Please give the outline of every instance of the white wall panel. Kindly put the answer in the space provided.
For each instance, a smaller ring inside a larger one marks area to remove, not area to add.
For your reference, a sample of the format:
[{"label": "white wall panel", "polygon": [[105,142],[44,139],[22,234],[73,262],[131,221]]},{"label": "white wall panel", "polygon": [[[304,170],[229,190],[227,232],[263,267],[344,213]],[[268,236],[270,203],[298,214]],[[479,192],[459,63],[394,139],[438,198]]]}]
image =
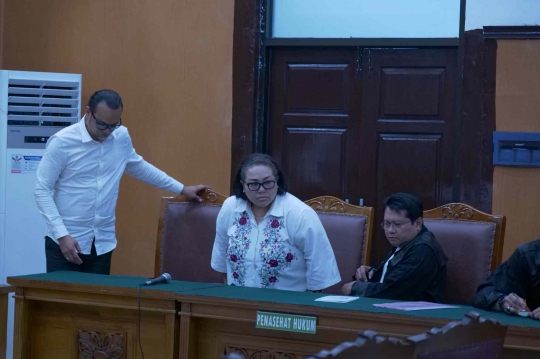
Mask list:
[{"label": "white wall panel", "polygon": [[369,38],[457,38],[459,34],[459,0],[274,0],[273,19],[273,37],[296,38],[346,38],[350,37]]}]

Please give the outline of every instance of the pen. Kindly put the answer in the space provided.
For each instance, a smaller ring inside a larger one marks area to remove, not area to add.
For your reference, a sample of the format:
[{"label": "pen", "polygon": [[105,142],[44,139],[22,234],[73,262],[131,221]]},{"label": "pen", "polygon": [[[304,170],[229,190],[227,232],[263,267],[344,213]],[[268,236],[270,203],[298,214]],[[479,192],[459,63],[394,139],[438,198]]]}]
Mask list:
[{"label": "pen", "polygon": [[[371,272],[376,270],[377,269],[373,266],[371,266],[369,270],[368,270],[366,274],[369,274]],[[356,278],[356,274],[355,273],[352,277],[353,281],[359,280]]]}]

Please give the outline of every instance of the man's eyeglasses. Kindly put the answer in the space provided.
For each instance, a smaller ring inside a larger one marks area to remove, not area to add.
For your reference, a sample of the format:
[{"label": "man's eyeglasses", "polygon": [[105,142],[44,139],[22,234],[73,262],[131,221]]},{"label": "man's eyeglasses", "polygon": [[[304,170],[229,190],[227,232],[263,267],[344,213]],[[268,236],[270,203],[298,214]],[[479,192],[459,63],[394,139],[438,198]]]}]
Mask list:
[{"label": "man's eyeglasses", "polygon": [[120,118],[119,122],[113,125],[110,125],[104,122],[98,120],[95,116],[93,112],[91,112],[93,118],[94,118],[96,125],[96,127],[100,130],[104,130],[109,129],[111,132],[117,129],[118,128],[122,125],[122,121],[121,118]]},{"label": "man's eyeglasses", "polygon": [[392,225],[397,230],[399,230],[401,226],[405,224],[410,223],[410,221],[404,222],[403,223],[393,222],[384,221],[381,223],[381,227],[384,229],[389,229]]},{"label": "man's eyeglasses", "polygon": [[246,184],[249,190],[253,191],[257,191],[260,189],[261,185],[264,189],[269,190],[275,187],[276,183],[275,179],[271,181],[266,181],[262,183],[254,182],[248,183]]}]

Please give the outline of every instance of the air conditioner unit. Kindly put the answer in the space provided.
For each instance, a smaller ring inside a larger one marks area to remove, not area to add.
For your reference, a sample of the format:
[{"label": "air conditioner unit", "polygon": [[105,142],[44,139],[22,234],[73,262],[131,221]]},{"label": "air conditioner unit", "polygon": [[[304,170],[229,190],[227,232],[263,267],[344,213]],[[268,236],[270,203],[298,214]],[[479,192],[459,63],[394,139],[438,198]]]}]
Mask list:
[{"label": "air conditioner unit", "polygon": [[[44,73],[1,70],[0,75],[0,147],[1,151],[0,162],[0,277],[1,283],[5,283],[8,276],[22,275],[45,272],[46,268],[44,247],[46,228],[45,222],[38,210],[34,197],[34,191],[37,168],[44,153],[47,140],[58,131],[77,122],[80,118],[81,98],[81,74]],[[10,297],[8,327],[8,358],[12,356],[13,301]]]}]

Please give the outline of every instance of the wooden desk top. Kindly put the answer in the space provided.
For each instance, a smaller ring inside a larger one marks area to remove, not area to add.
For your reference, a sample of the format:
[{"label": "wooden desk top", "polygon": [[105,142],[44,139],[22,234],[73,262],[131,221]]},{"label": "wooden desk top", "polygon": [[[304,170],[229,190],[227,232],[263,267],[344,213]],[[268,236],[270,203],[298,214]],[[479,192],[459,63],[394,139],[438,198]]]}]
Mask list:
[{"label": "wooden desk top", "polygon": [[10,285],[0,285],[0,294],[3,294],[13,292],[15,291],[15,287],[14,287]]},{"label": "wooden desk top", "polygon": [[[421,333],[434,327],[439,327],[453,320],[459,320],[468,312],[475,311],[486,317],[494,318],[509,327],[504,347],[540,351],[540,321],[500,313],[488,312],[468,306],[451,309],[415,311],[399,311],[376,307],[372,304],[393,302],[389,300],[363,298],[344,304],[313,301],[327,294],[228,286],[217,284],[172,281],[170,284],[158,285],[150,287],[141,287],[141,297],[174,300],[180,303],[180,316],[185,316],[247,322],[255,322],[258,310],[317,316],[317,330],[332,331],[347,331],[374,330],[384,335],[403,337]],[[147,279],[138,277],[108,276],[67,272],[52,273],[8,278],[8,283],[17,287],[46,289],[50,291],[83,292],[113,296],[137,297],[137,284]]]}]

